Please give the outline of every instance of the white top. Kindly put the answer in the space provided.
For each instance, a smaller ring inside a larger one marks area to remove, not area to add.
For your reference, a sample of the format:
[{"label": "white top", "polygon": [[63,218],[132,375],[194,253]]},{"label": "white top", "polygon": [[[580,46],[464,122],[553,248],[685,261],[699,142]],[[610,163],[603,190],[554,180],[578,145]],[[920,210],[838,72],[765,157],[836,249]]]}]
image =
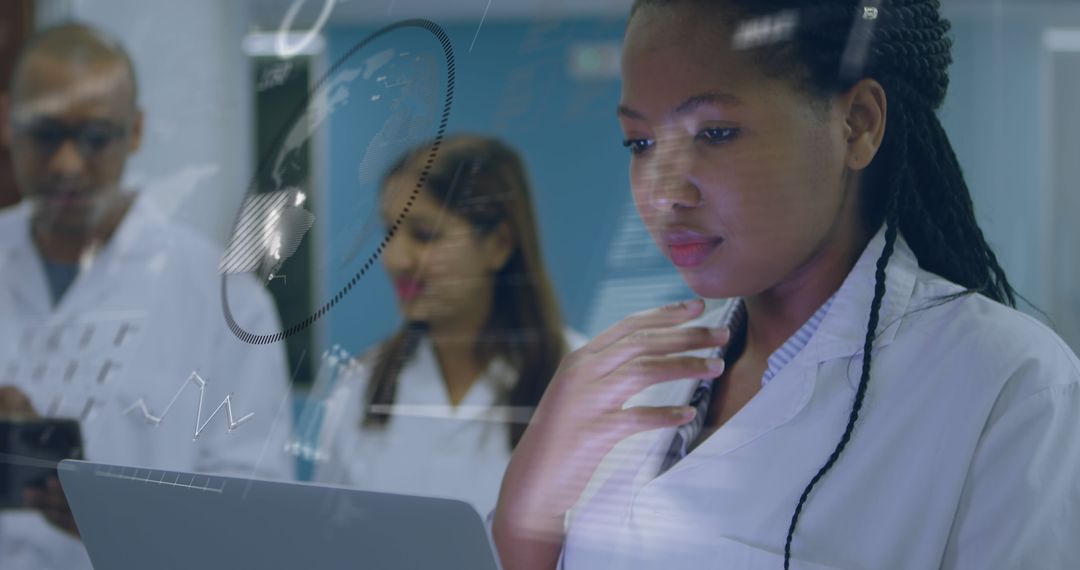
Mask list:
[{"label": "white top", "polygon": [[[222,313],[218,250],[191,230],[168,221],[144,197],[137,200],[112,239],[80,274],[57,306],[53,306],[41,259],[31,242],[28,226],[30,208],[24,203],[0,214],[0,385],[13,384],[29,394],[39,414],[82,418],[85,457],[95,461],[170,470],[197,471],[291,479],[294,461],[282,451],[291,425],[285,358],[281,345],[252,346],[239,341],[226,326]],[[15,511],[0,513],[0,565],[4,570],[53,568],[66,570],[90,567],[82,543],[48,525],[36,511]],[[277,331],[278,319],[269,295],[249,275],[229,277],[230,304],[238,321],[261,332]],[[199,388],[186,380],[195,369],[207,381],[202,419],[204,423],[229,393],[236,419],[254,411],[253,417],[230,433],[224,408],[194,438]],[[160,416],[183,385],[185,389],[157,426],[148,422],[139,401],[151,415]]]},{"label": "white top", "polygon": [[[937,299],[960,290],[957,286],[919,269],[913,254],[901,238],[887,268],[887,285],[866,399],[850,445],[809,497],[794,537],[792,569],[998,569],[1075,567],[1080,548],[1080,363],[1056,335],[1026,315],[974,294],[944,303]],[[843,284],[824,320],[805,348],[735,416],[662,476],[655,476],[674,429],[655,430],[626,439],[605,458],[575,509],[570,513],[561,567],[570,570],[681,568],[782,569],[784,539],[799,495],[833,450],[847,422],[861,367],[861,351],[874,284],[874,266],[885,242],[879,232]],[[687,402],[697,379],[654,386],[634,399],[635,405],[675,405]],[[723,311],[711,308],[701,320],[714,325]]]},{"label": "white top", "polygon": [[[420,342],[415,354],[401,370],[391,419],[384,428],[362,428],[366,389],[370,374],[369,366],[358,362],[336,383],[324,405],[327,411],[319,438],[325,456],[317,465],[315,476],[316,481],[352,486],[365,490],[458,499],[470,503],[483,515],[494,509],[504,472],[510,457],[507,421],[520,420],[524,411],[497,405],[500,393],[517,379],[514,371],[501,359],[496,359],[472,386],[458,406],[451,405],[431,342],[425,337]],[[565,340],[572,351],[584,344],[585,338],[568,331]]]}]

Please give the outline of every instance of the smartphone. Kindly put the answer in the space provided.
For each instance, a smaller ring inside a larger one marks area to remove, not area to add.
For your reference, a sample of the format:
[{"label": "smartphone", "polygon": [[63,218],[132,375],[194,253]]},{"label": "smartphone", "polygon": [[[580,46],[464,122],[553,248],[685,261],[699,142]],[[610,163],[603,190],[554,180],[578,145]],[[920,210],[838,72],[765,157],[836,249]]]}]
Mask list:
[{"label": "smartphone", "polygon": [[0,509],[25,509],[23,498],[25,488],[44,488],[48,478],[57,476],[57,464],[64,459],[83,459],[81,431],[77,419],[47,419],[0,420]]}]

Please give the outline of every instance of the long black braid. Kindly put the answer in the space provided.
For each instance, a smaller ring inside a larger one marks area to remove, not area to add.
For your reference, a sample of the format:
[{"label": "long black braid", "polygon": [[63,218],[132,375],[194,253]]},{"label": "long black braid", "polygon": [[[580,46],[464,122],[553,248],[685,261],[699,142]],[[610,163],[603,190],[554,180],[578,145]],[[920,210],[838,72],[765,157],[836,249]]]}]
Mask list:
[{"label": "long black braid", "polygon": [[[877,334],[881,306],[886,292],[886,267],[893,251],[898,233],[898,211],[897,204],[900,193],[894,190],[901,186],[910,175],[906,170],[894,170],[895,183],[889,185],[889,194],[884,223],[886,227],[884,248],[876,263],[874,296],[872,301],[863,348],[864,355],[860,379],[846,427],[839,441],[825,463],[812,478],[801,494],[790,522],[784,546],[785,570],[789,567],[792,540],[800,515],[811,492],[824,475],[833,467],[850,440],[864,401],[870,375],[873,344]],[[908,150],[906,140],[897,145],[896,155],[900,158],[906,157]]]},{"label": "long black braid", "polygon": [[790,35],[749,49],[767,75],[793,80],[809,94],[823,101],[848,89],[863,78],[875,79],[884,87],[888,100],[887,126],[882,146],[866,174],[863,216],[872,228],[885,224],[885,246],[876,264],[875,285],[864,344],[861,375],[845,430],[835,448],[802,492],[790,522],[784,546],[784,568],[789,568],[792,543],[800,516],[814,488],[839,459],[852,437],[867,391],[880,310],[886,291],[886,269],[899,234],[904,236],[922,268],[964,287],[962,295],[976,293],[1013,307],[1017,296],[976,221],[972,200],[955,153],[935,113],[945,98],[949,81],[947,69],[951,62],[950,23],[940,16],[938,0],[636,0],[631,17],[644,5],[659,6],[689,2],[712,7],[738,25],[796,16]]}]

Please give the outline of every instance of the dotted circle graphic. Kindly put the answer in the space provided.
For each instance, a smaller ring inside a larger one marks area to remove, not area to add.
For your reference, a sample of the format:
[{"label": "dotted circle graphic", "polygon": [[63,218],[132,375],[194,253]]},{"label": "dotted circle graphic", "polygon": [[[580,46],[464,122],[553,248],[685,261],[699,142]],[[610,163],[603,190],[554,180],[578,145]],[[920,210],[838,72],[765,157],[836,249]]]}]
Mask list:
[{"label": "dotted circle graphic", "polygon": [[[372,268],[404,221],[420,191],[426,183],[430,169],[437,156],[445,134],[454,95],[455,67],[452,45],[446,33],[437,23],[424,19],[410,19],[397,22],[380,29],[356,44],[334,64],[324,76],[313,86],[304,102],[286,125],[278,139],[270,148],[275,149],[291,127],[303,116],[313,95],[320,90],[330,77],[356,53],[378,38],[404,28],[416,28],[428,31],[439,41],[442,46],[446,62],[447,84],[444,105],[438,128],[427,159],[407,202],[387,231],[377,248],[358,271],[333,297],[305,319],[279,332],[270,334],[258,334],[245,330],[234,318],[229,306],[227,291],[227,275],[222,275],[221,286],[221,301],[225,319],[231,331],[243,342],[258,345],[278,342],[306,329],[324,316],[351,291],[363,276]],[[251,186],[256,188],[258,172]]]}]

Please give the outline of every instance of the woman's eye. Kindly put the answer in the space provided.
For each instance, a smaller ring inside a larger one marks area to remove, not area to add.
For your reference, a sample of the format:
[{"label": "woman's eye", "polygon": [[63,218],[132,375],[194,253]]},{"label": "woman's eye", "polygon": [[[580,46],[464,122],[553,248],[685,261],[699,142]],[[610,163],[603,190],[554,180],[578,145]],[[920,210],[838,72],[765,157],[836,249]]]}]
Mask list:
[{"label": "woman's eye", "polygon": [[411,231],[413,239],[422,243],[429,243],[439,238],[436,232],[421,228],[416,228]]},{"label": "woman's eye", "polygon": [[629,149],[632,154],[641,154],[653,146],[654,141],[647,139],[628,139],[623,142],[623,146]]},{"label": "woman's eye", "polygon": [[709,144],[720,144],[728,142],[736,137],[739,133],[739,129],[733,128],[706,128],[699,133],[698,138]]}]

